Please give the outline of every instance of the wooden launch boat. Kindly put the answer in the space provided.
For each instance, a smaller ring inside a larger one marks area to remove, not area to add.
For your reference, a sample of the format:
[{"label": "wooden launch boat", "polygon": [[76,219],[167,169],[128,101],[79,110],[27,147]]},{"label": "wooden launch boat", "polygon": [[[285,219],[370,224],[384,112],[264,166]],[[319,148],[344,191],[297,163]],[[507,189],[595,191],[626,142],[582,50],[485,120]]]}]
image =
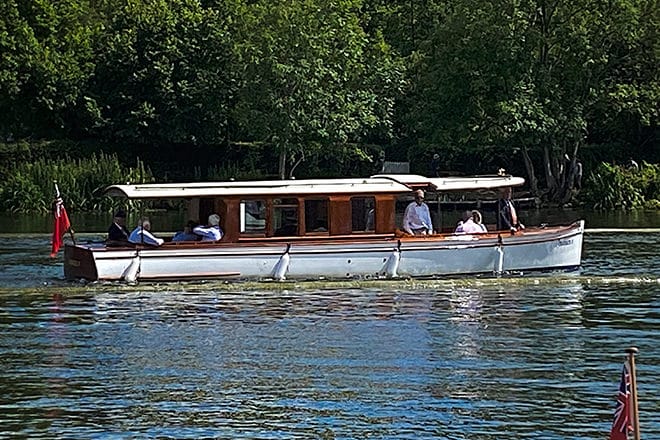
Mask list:
[{"label": "wooden launch boat", "polygon": [[106,194],[131,199],[185,199],[189,218],[206,219],[211,212],[220,214],[224,237],[219,241],[166,242],[158,247],[139,245],[112,247],[99,243],[65,245],[64,273],[67,279],[108,280],[175,280],[219,278],[228,279],[352,279],[447,276],[575,269],[580,266],[584,228],[582,219],[569,225],[532,227],[516,232],[491,230],[478,234],[454,234],[456,220],[453,216],[449,227],[437,227],[435,235],[411,236],[399,231],[401,210],[416,189],[426,189],[431,205],[435,199],[437,208],[432,210],[435,226],[439,225],[443,215],[439,202],[445,193],[523,185],[524,178],[509,176],[429,178],[415,175],[379,175],[367,178],[306,180],[203,182],[198,183],[114,185],[106,188]]}]

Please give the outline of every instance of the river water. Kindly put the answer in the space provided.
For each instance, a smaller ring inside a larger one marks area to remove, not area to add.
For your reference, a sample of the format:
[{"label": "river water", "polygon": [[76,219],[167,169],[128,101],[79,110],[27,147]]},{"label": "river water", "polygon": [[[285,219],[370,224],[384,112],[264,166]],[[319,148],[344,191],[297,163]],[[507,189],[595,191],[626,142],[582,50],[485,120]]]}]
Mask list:
[{"label": "river water", "polygon": [[[318,284],[274,283],[233,285],[216,282],[125,285],[66,283],[62,278],[61,259],[49,260],[47,234],[0,233],[0,438],[53,438],[398,439],[605,439],[609,433],[625,348],[638,346],[637,367],[642,438],[660,438],[660,233],[649,231],[630,233],[594,231],[586,234],[581,272],[520,278]],[[100,234],[90,233],[84,239],[101,239]],[[599,227],[623,225],[603,222]],[[660,226],[641,222],[635,226]]]}]

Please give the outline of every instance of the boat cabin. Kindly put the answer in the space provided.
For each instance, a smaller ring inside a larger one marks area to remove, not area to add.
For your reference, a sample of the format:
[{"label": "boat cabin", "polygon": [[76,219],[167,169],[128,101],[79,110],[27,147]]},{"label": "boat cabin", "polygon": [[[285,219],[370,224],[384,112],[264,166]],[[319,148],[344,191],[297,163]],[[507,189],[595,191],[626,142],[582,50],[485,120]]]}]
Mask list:
[{"label": "boat cabin", "polygon": [[222,241],[231,243],[269,238],[276,240],[280,237],[314,238],[377,234],[395,234],[395,203],[399,195],[408,193],[412,190],[405,185],[386,178],[367,178],[361,179],[290,180],[253,182],[219,182],[176,184],[161,184],[114,185],[106,189],[106,194],[144,200],[153,199],[186,199],[188,218],[198,219],[203,223],[211,213],[219,213],[224,234]]},{"label": "boat cabin", "polygon": [[394,235],[400,225],[397,221],[397,200],[411,196],[414,190],[421,189],[435,193],[473,188],[491,188],[520,185],[525,179],[508,176],[500,176],[461,178],[431,178],[407,175],[380,175],[367,178],[302,180],[206,182],[179,184],[140,184],[114,185],[106,188],[106,194],[140,200],[171,199],[186,199],[188,218],[197,219],[203,223],[211,213],[219,213],[224,234],[222,242],[235,243],[244,241],[294,239],[298,240],[376,235]]}]

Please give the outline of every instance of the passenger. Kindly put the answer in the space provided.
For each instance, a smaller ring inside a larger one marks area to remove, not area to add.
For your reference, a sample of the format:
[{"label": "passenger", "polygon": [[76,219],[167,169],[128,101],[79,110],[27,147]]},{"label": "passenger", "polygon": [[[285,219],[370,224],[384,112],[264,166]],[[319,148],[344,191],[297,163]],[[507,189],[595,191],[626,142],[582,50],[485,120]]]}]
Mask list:
[{"label": "passenger", "polygon": [[403,220],[403,228],[405,232],[411,235],[425,235],[434,233],[430,213],[428,206],[424,201],[424,191],[420,190],[415,191],[415,201],[411,202],[406,208]]},{"label": "passenger", "polygon": [[464,226],[471,218],[471,214],[470,211],[464,211],[461,218],[457,224],[457,226],[454,232],[457,233],[465,233]]},{"label": "passenger", "polygon": [[148,218],[144,217],[140,221],[138,225],[131,233],[129,237],[128,241],[135,244],[145,244],[155,246],[159,246],[163,244],[164,240],[156,237],[150,233],[151,224]]},{"label": "passenger", "polygon": [[114,214],[113,221],[108,230],[108,236],[106,242],[107,245],[112,246],[119,246],[127,244],[129,240],[129,233],[126,227],[126,214],[124,210],[119,210]]},{"label": "passenger", "polygon": [[183,231],[180,231],[175,234],[172,239],[173,242],[186,241],[196,241],[200,240],[200,236],[193,233],[193,229],[198,225],[198,223],[190,219],[184,227]]},{"label": "passenger", "polygon": [[463,214],[464,221],[460,222],[456,229],[455,233],[463,233],[467,234],[482,233],[487,232],[486,228],[482,223],[482,217],[479,211],[475,210],[471,211],[465,211],[464,216]]},{"label": "passenger", "polygon": [[498,201],[497,230],[509,229],[513,233],[519,230],[525,229],[524,225],[520,223],[514,203],[512,199],[512,191],[511,187],[507,187],[502,190],[500,201]]},{"label": "passenger", "polygon": [[484,233],[488,232],[487,228],[482,222],[482,217],[481,213],[477,210],[473,210],[471,213],[471,218],[473,222],[476,227],[476,229],[475,233]]},{"label": "passenger", "polygon": [[224,234],[222,230],[219,225],[220,221],[220,216],[216,213],[209,215],[208,220],[208,224],[205,226],[201,225],[193,228],[193,233],[201,237],[201,241],[216,241],[221,240]]}]

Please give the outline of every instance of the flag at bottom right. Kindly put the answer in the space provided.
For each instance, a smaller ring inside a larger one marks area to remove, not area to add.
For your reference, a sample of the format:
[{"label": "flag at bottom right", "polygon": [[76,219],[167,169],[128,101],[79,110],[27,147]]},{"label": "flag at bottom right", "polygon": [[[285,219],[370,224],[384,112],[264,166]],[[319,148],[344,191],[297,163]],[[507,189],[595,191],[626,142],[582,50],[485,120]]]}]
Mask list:
[{"label": "flag at bottom right", "polygon": [[615,410],[614,418],[610,434],[610,440],[628,440],[628,433],[632,431],[631,408],[631,385],[630,370],[628,362],[624,362]]}]

